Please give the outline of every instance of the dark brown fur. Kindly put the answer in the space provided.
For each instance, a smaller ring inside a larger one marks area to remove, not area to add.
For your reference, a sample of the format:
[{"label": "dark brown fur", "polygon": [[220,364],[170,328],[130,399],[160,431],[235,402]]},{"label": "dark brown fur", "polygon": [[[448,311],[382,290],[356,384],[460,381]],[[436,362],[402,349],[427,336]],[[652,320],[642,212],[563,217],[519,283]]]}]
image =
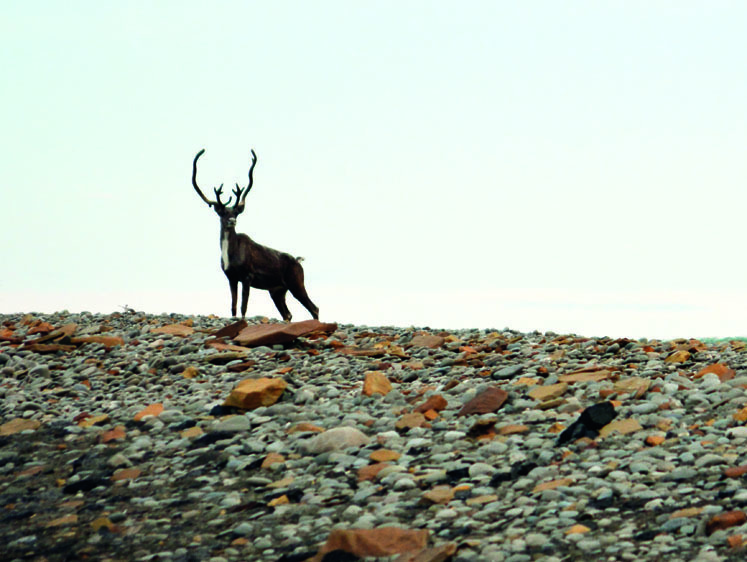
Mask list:
[{"label": "dark brown fur", "polygon": [[[249,173],[249,185],[243,189],[236,185],[234,192],[237,201],[231,206],[231,198],[225,205],[221,201],[222,185],[214,190],[216,197],[216,201],[210,201],[203,195],[196,182],[196,169],[197,161],[204,151],[204,148],[196,156],[193,163],[193,185],[199,196],[219,214],[221,225],[221,266],[229,282],[231,293],[231,315],[236,316],[238,285],[242,284],[241,316],[245,318],[250,287],[269,291],[275,305],[285,321],[290,321],[292,316],[286,305],[285,298],[288,291],[310,312],[313,318],[318,319],[318,309],[307,295],[304,283],[304,272],[299,259],[286,253],[258,244],[245,234],[236,232],[235,228],[237,217],[245,210],[244,202],[246,195],[253,185],[252,173],[257,160],[252,150],[253,161]],[[224,242],[227,246],[224,250]]]}]

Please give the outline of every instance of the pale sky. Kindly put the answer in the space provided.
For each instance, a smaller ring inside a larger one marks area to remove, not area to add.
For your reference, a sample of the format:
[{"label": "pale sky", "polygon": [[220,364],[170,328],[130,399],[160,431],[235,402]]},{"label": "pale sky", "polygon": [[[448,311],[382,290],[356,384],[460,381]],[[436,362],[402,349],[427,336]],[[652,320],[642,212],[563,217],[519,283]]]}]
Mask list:
[{"label": "pale sky", "polygon": [[[115,311],[126,305],[142,311],[229,315],[229,286],[220,268],[219,220],[190,187],[192,158],[203,147],[198,180],[208,196],[215,185],[245,183],[252,147],[258,156],[253,188],[237,227],[258,242],[305,258],[306,287],[323,320],[374,325],[535,329],[603,336],[690,337],[747,335],[747,264],[744,247],[747,189],[747,6],[744,2],[478,1],[382,2],[3,2],[0,23],[0,125],[2,241],[0,245],[0,312]],[[253,289],[248,314],[278,317],[266,292]],[[309,314],[289,296],[295,321]]]}]

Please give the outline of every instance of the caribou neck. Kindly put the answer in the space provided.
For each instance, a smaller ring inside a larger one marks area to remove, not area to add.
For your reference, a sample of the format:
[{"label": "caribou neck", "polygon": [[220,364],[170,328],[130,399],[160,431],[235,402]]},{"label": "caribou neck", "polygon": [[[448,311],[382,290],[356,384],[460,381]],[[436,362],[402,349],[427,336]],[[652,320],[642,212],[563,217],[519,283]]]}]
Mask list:
[{"label": "caribou neck", "polygon": [[236,255],[235,252],[236,241],[237,235],[235,229],[235,219],[231,220],[221,221],[220,243],[221,249],[221,263],[223,271],[227,271],[231,265],[231,256]]}]

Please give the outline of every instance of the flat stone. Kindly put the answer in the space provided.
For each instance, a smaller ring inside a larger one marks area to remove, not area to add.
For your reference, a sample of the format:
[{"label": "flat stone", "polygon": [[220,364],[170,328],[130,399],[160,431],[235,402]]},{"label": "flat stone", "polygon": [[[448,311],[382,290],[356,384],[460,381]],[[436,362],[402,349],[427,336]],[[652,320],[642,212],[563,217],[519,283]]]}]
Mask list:
[{"label": "flat stone", "polygon": [[283,379],[263,377],[258,379],[246,379],[238,383],[224,402],[224,406],[231,406],[249,410],[272,405],[278,400],[287,386],[287,384]]},{"label": "flat stone", "polygon": [[555,384],[540,386],[534,388],[529,391],[528,394],[533,399],[543,402],[556,399],[563,395],[568,390],[568,384],[564,382],[560,382]]},{"label": "flat stone", "polygon": [[16,418],[1,425],[0,426],[0,436],[5,436],[28,430],[36,430],[42,423],[36,420],[20,418]]},{"label": "flat stone", "polygon": [[374,394],[379,394],[383,396],[387,395],[392,389],[392,385],[386,375],[381,371],[370,371],[365,373],[362,393],[366,396],[371,396]]},{"label": "flat stone", "polygon": [[289,343],[300,337],[313,334],[332,333],[337,329],[337,323],[323,323],[314,319],[299,322],[263,324],[248,326],[242,330],[234,339],[240,345],[249,347],[266,346]]},{"label": "flat stone", "polygon": [[333,529],[326,541],[312,561],[321,562],[327,553],[335,551],[343,551],[361,558],[370,557],[386,557],[409,552],[421,551],[426,548],[429,534],[428,530],[413,530],[396,527],[381,527],[373,529]]},{"label": "flat stone", "polygon": [[338,427],[330,429],[307,440],[303,445],[308,454],[319,454],[325,452],[341,450],[350,447],[359,447],[370,443],[370,438],[359,430],[352,427]]},{"label": "flat stone", "polygon": [[506,401],[508,397],[508,393],[504,390],[498,387],[493,386],[488,388],[467,402],[458,412],[456,416],[462,416],[478,414],[485,414],[497,411]]}]

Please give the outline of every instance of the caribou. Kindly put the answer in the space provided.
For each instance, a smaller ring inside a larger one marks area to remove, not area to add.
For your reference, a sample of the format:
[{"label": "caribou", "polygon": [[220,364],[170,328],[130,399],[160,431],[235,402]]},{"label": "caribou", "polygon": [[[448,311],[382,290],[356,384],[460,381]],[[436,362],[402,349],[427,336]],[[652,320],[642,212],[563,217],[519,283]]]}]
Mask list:
[{"label": "caribou", "polygon": [[[235,232],[237,217],[245,210],[245,198],[253,186],[253,172],[258,159],[255,152],[251,150],[252,161],[248,175],[248,184],[244,189],[236,182],[236,187],[226,203],[221,200],[223,184],[214,189],[215,200],[208,199],[199,188],[197,181],[197,162],[206,149],[202,149],[196,155],[193,162],[192,184],[200,198],[217,213],[220,218],[221,267],[229,282],[231,294],[231,316],[236,317],[238,285],[242,284],[241,317],[245,318],[250,288],[267,290],[284,321],[290,321],[292,316],[284,300],[288,291],[309,311],[314,319],[318,319],[319,308],[310,300],[305,288],[303,267],[300,262],[304,259],[262,245],[252,240],[248,235]],[[236,202],[231,204],[233,196]]]}]

